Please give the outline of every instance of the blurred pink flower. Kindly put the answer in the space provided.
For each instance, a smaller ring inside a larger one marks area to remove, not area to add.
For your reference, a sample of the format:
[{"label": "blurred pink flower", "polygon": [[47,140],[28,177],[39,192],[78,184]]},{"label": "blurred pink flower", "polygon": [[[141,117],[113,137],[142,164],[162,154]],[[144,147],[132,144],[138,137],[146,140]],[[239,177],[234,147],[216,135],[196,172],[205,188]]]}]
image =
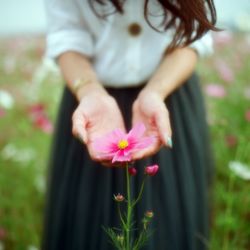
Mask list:
[{"label": "blurred pink flower", "polygon": [[222,31],[220,32],[215,32],[213,33],[213,37],[215,45],[225,45],[231,43],[233,39],[233,36],[232,32],[228,31]]},{"label": "blurred pink flower", "polygon": [[230,83],[234,81],[235,78],[234,73],[232,70],[226,63],[221,60],[217,60],[215,63],[215,66],[220,76],[220,78],[226,82]]},{"label": "blurred pink flower", "polygon": [[2,227],[0,227],[0,240],[4,240],[6,238],[7,234],[6,230]]},{"label": "blurred pink flower", "polygon": [[0,107],[0,118],[4,117],[6,113],[4,109]]},{"label": "blurred pink flower", "polygon": [[250,121],[250,109],[248,109],[245,113],[245,118],[249,123]]},{"label": "blurred pink flower", "polygon": [[159,168],[159,167],[156,163],[155,165],[149,166],[148,165],[145,169],[145,174],[150,175],[148,176],[153,176],[158,172]]},{"label": "blurred pink flower", "polygon": [[234,135],[226,135],[225,138],[225,142],[228,147],[232,147],[236,146],[236,145],[238,142],[238,140],[236,136]]},{"label": "blurred pink flower", "polygon": [[132,128],[127,134],[120,129],[115,129],[115,130],[100,138],[97,138],[94,142],[94,149],[100,153],[100,157],[108,158],[112,158],[112,163],[117,162],[129,162],[132,158],[132,153],[137,151],[148,147],[154,142],[155,138],[151,137],[142,137],[146,129],[142,123],[139,123]]},{"label": "blurred pink flower", "polygon": [[35,117],[35,119],[33,121],[35,126],[40,129],[44,132],[49,134],[53,132],[53,125],[46,115],[42,115]]},{"label": "blurred pink flower", "polygon": [[52,133],[53,131],[53,125],[51,121],[49,119],[45,111],[45,107],[44,104],[40,103],[38,103],[29,107],[28,110],[29,115],[35,127],[36,127],[42,130],[43,132],[48,133]]},{"label": "blurred pink flower", "polygon": [[205,93],[209,96],[217,98],[222,98],[226,96],[226,91],[224,87],[222,85],[211,83],[212,84],[207,84],[205,87]]}]

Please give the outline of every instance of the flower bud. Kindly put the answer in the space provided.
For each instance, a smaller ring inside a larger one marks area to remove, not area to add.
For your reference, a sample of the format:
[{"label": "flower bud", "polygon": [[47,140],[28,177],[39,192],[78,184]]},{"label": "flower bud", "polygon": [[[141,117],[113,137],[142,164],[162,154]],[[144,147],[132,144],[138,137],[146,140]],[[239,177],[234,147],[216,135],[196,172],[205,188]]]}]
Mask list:
[{"label": "flower bud", "polygon": [[145,217],[149,219],[153,218],[154,214],[153,211],[150,210],[145,212]]},{"label": "flower bud", "polygon": [[149,166],[148,165],[145,169],[145,174],[150,175],[148,176],[153,176],[158,172],[159,168],[159,167],[156,163],[155,165]]},{"label": "flower bud", "polygon": [[128,170],[128,171],[131,176],[135,176],[137,173],[137,172],[136,168],[132,167],[131,166]]},{"label": "flower bud", "polygon": [[119,194],[115,195],[114,196],[115,201],[120,202],[121,202],[125,199],[124,196],[118,193]]}]

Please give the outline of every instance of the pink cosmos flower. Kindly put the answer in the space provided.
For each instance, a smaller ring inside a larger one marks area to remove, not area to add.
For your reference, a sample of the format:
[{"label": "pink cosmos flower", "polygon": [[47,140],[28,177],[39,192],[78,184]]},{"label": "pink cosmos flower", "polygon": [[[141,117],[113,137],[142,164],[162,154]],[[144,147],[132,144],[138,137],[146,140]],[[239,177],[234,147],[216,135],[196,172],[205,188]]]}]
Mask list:
[{"label": "pink cosmos flower", "polygon": [[143,123],[139,123],[130,130],[128,134],[127,134],[120,129],[116,129],[104,136],[95,140],[93,144],[95,150],[100,153],[100,157],[108,158],[112,158],[112,163],[117,162],[129,162],[132,158],[132,154],[137,151],[148,147],[155,141],[155,137],[147,137],[143,136],[146,129]]},{"label": "pink cosmos flower", "polygon": [[49,134],[53,132],[53,125],[48,116],[46,113],[44,104],[40,103],[38,103],[33,105],[28,108],[28,113],[32,121],[34,126],[40,129],[44,132]]},{"label": "pink cosmos flower", "polygon": [[148,176],[153,176],[158,172],[159,168],[159,167],[156,163],[155,165],[149,166],[148,165],[145,169],[145,174],[150,175]]},{"label": "pink cosmos flower", "polygon": [[218,84],[214,84],[212,83],[205,86],[205,91],[207,95],[213,97],[218,98],[222,98],[226,96],[226,91],[224,87]]}]

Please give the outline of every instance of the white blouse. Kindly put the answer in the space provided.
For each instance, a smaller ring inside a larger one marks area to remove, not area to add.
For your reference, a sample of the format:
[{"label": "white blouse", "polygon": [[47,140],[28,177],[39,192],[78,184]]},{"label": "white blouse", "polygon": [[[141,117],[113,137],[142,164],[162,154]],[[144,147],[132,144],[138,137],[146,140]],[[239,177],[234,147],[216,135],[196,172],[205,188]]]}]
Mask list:
[{"label": "white blouse", "polygon": [[[61,54],[67,51],[73,51],[81,53],[91,58],[95,70],[101,83],[106,86],[120,87],[125,86],[135,86],[147,80],[153,74],[160,62],[165,51],[173,36],[174,29],[164,32],[157,32],[148,25],[144,18],[143,9],[144,0],[126,0],[124,7],[125,14],[122,15],[118,13],[108,15],[106,19],[98,18],[89,5],[87,0],[45,0],[48,24],[47,41],[47,48],[46,55],[51,58],[55,59]],[[212,53],[212,41],[211,34],[208,33],[199,40],[189,46],[193,48],[201,55]],[[149,5],[150,13],[150,22],[155,26],[159,25],[162,20],[160,13],[161,9],[156,0],[151,0]],[[105,7],[95,4],[97,13],[109,13],[114,9],[110,3]]]}]

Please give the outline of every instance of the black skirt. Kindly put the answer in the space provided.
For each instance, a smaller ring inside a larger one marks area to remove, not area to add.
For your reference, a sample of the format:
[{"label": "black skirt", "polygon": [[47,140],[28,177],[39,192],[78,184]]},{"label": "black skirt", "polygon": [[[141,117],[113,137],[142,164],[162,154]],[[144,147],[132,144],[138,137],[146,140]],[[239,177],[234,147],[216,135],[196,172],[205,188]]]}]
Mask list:
[{"label": "black skirt", "polygon": [[[144,249],[149,250],[199,250],[206,249],[208,245],[208,188],[213,166],[209,148],[208,135],[204,105],[197,76],[193,75],[189,80],[167,98],[166,104],[169,110],[173,134],[173,149],[164,147],[153,157],[136,162],[135,166],[138,170],[138,174],[132,180],[132,193],[138,194],[143,174],[143,170],[146,165],[158,164],[160,169],[157,175],[147,180],[142,198],[135,210],[134,218],[138,223],[146,210],[153,210],[154,216],[151,226],[154,232]],[[49,176],[44,231],[42,243],[44,250],[109,250],[113,248],[101,226],[114,227],[118,226],[117,205],[113,199],[113,194],[121,193],[126,195],[124,169],[120,168],[106,168],[91,160],[84,145],[72,136],[72,114],[77,106],[77,101],[66,86],[65,87],[58,115],[49,165]],[[116,98],[129,130],[131,121],[131,106],[142,87],[117,89],[108,88],[109,93]]]}]

